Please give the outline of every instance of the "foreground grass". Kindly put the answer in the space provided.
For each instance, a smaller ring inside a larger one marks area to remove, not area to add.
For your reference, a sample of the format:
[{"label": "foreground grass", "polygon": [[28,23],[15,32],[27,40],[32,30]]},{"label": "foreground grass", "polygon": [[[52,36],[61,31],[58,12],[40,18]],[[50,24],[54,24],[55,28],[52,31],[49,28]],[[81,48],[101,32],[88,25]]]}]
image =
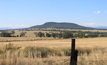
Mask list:
[{"label": "foreground grass", "polygon": [[[70,53],[71,53],[69,48],[57,49],[53,48],[39,47],[31,47],[31,46],[23,48],[16,47],[12,44],[10,44],[12,43],[8,44],[4,47],[0,49],[0,65],[25,65],[23,64],[28,65],[69,65],[70,61]],[[98,48],[84,49],[86,48],[82,49],[78,48],[79,53],[78,56],[78,65],[106,65],[107,63],[106,64],[107,60],[107,48],[105,48],[99,47],[101,48],[96,47]]]},{"label": "foreground grass", "polygon": [[[18,41],[4,42],[0,42],[0,65],[69,65],[70,61],[70,52],[71,54],[70,50],[71,40],[69,39],[51,39],[51,40],[44,38],[46,39],[36,38],[40,40],[36,40],[32,41],[31,39],[36,39],[35,38],[28,38],[22,37],[24,38],[2,38],[0,39],[11,40],[20,40]],[[81,39],[76,39],[76,48],[79,52],[78,57],[78,65],[107,65],[107,43],[106,45],[107,40],[106,40],[107,38],[85,38]],[[19,41],[21,40],[26,40],[24,41]],[[30,39],[30,41],[25,41],[28,40],[29,40]]]}]

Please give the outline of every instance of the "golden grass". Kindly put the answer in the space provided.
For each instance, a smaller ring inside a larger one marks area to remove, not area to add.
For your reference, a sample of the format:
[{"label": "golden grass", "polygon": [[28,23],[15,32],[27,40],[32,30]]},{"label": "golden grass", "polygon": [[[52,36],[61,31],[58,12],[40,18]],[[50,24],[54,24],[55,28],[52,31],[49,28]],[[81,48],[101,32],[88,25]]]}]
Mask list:
[{"label": "golden grass", "polygon": [[[7,45],[5,44],[11,43],[15,45],[15,46],[19,46],[23,47],[32,46],[42,47],[57,48],[70,48],[71,46],[71,39],[60,39],[48,38],[44,38],[30,37],[9,37],[11,38],[7,37],[5,38],[1,37],[0,40],[0,41],[5,40],[20,40],[18,41],[3,42],[0,42],[0,46]],[[76,48],[86,48],[101,47],[107,47],[107,38],[79,38],[77,39],[76,40]],[[24,40],[26,41],[23,41]]]},{"label": "golden grass", "polygon": [[[76,40],[76,49],[80,49],[79,50],[83,49],[88,50],[92,50],[92,52],[88,55],[84,53],[84,54],[78,56],[78,65],[107,65],[106,61],[107,63],[107,38],[79,38],[77,39]],[[34,47],[44,47],[52,49],[63,49],[70,48],[71,46],[71,39],[56,39],[50,38],[52,39],[47,38],[43,38],[27,37],[7,37],[5,38],[1,37],[0,40],[20,40],[20,41],[16,41],[6,42],[7,41],[3,42],[0,42],[0,46],[3,51],[4,46],[9,43],[11,43],[16,47],[20,47],[24,48],[21,50],[26,49],[25,48],[30,46],[32,47],[36,46]],[[0,65],[69,65],[70,61],[69,63],[70,57],[68,56],[49,56],[46,58],[37,58],[36,55],[33,59],[31,55],[32,53],[29,52],[29,57],[27,58],[24,57],[22,52],[21,54],[20,52],[21,56],[18,56],[18,53],[20,50],[18,50],[16,51],[12,54],[10,54],[9,50],[6,54],[6,58],[2,59],[1,57],[0,60]],[[21,40],[26,40],[24,41]],[[35,39],[37,40],[34,40]],[[30,41],[27,41],[28,40]],[[32,41],[33,40],[35,41]]]}]

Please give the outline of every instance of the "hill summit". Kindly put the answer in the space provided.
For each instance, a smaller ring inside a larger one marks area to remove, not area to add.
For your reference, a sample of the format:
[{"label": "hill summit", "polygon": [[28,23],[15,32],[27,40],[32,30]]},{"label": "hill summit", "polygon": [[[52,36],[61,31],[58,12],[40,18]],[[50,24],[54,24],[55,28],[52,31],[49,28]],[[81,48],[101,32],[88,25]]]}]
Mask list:
[{"label": "hill summit", "polygon": [[38,25],[30,27],[31,28],[52,28],[65,29],[94,29],[92,28],[83,26],[73,23],[69,23],[65,22],[61,23],[53,22],[47,22],[42,25]]}]

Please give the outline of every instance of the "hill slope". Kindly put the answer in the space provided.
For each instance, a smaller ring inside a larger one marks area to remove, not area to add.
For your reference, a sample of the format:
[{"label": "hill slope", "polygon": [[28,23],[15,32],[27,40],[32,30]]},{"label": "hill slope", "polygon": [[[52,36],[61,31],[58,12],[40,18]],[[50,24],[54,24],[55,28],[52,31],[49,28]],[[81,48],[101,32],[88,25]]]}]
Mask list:
[{"label": "hill slope", "polygon": [[60,23],[52,22],[49,22],[45,23],[43,25],[39,25],[30,27],[31,28],[53,28],[66,29],[95,29],[93,28],[92,28],[81,26],[77,24],[71,23]]}]

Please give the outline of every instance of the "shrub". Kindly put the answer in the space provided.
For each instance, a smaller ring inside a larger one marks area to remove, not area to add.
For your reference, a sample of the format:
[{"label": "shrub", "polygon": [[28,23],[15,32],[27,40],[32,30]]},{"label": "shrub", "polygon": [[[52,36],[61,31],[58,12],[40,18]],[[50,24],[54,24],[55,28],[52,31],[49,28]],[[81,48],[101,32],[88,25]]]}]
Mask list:
[{"label": "shrub", "polygon": [[78,51],[78,55],[82,55],[85,54],[89,55],[92,51],[92,49],[77,49]]},{"label": "shrub", "polygon": [[63,51],[65,56],[70,56],[71,54],[71,49],[65,49],[61,50]]}]

